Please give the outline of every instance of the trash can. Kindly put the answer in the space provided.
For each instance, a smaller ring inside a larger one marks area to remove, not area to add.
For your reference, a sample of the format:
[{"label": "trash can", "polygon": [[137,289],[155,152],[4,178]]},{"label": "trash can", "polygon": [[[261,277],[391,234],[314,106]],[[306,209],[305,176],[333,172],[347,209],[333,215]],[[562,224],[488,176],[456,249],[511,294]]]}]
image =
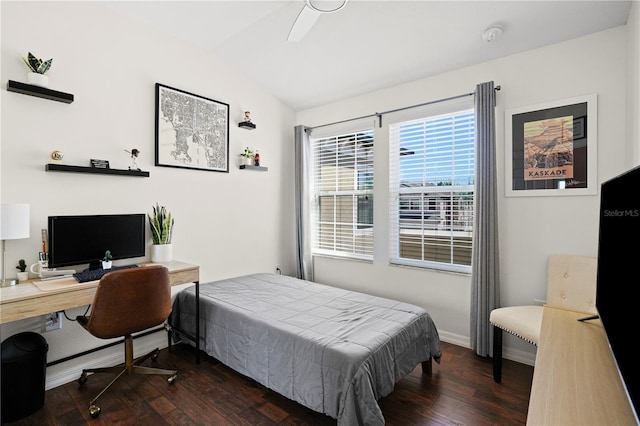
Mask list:
[{"label": "trash can", "polygon": [[8,422],[15,421],[26,417],[38,411],[44,404],[46,369],[46,357],[48,346],[46,339],[40,334],[33,332],[21,332],[10,337],[3,341],[1,345],[1,422]]}]

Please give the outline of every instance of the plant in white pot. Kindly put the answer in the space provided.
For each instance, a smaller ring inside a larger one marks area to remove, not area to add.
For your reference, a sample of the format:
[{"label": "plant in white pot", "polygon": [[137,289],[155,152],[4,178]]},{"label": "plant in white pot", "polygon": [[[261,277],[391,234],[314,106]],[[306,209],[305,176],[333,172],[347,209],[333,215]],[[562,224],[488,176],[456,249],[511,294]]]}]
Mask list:
[{"label": "plant in white pot", "polygon": [[111,250],[106,250],[102,261],[102,268],[105,269],[110,269],[112,266],[112,255],[110,251]]},{"label": "plant in white pot", "polygon": [[17,274],[18,282],[22,282],[28,280],[28,273],[26,270],[27,265],[24,259],[20,259],[17,266],[16,267],[19,271]]},{"label": "plant in white pot", "polygon": [[240,154],[241,158],[241,164],[244,165],[251,165],[253,164],[254,152],[249,147],[245,147],[244,151]]},{"label": "plant in white pot", "polygon": [[30,52],[28,52],[27,57],[23,57],[23,60],[26,64],[30,71],[27,76],[27,80],[29,84],[37,85],[43,87],[48,87],[48,78],[45,74],[50,68],[52,64],[52,58],[48,60],[44,61],[38,58]]},{"label": "plant in white pot", "polygon": [[170,212],[167,211],[165,206],[159,206],[157,202],[156,205],[153,209],[153,214],[148,214],[153,243],[151,247],[151,258],[152,262],[170,262],[172,259],[172,235],[174,223],[174,220]]}]

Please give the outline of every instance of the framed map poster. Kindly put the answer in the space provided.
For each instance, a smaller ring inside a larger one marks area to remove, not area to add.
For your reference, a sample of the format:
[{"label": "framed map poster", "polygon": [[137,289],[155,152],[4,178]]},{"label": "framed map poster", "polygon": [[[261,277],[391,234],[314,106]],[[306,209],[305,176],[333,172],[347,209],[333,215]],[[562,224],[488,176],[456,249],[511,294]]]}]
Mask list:
[{"label": "framed map poster", "polygon": [[224,103],[156,83],[155,128],[156,151],[155,156],[155,166],[161,166],[194,169],[209,171],[229,172],[229,105]]},{"label": "framed map poster", "polygon": [[524,108],[506,110],[505,115],[505,161],[506,165],[505,178],[505,192],[508,196],[596,195],[597,188],[597,94],[583,96]]}]

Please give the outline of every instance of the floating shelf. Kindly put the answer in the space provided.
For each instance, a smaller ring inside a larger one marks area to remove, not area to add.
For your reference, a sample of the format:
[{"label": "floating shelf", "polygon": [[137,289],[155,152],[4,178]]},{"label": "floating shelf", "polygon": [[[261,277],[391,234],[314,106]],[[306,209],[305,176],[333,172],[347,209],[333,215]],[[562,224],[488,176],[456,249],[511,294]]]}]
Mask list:
[{"label": "floating shelf", "polygon": [[267,171],[268,169],[267,167],[250,165],[241,165],[239,166],[241,170],[248,170],[263,171]]},{"label": "floating shelf", "polygon": [[130,176],[145,177],[149,177],[150,175],[149,171],[127,170],[121,169],[101,168],[56,164],[50,163],[46,165],[45,170],[48,171],[71,172],[76,173],[89,173],[96,174],[119,175]]},{"label": "floating shelf", "polygon": [[11,80],[9,80],[7,84],[7,91],[19,93],[61,102],[66,103],[72,103],[74,100],[74,95],[34,85],[27,84]]},{"label": "floating shelf", "polygon": [[250,122],[240,122],[239,124],[238,122],[238,127],[243,128],[249,130],[253,130],[257,127],[256,126],[254,123]]}]

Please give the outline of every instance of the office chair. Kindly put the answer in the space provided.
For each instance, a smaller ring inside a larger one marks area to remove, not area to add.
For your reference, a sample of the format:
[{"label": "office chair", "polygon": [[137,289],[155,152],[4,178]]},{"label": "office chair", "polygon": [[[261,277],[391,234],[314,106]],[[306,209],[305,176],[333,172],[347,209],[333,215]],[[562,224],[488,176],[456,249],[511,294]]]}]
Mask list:
[{"label": "office chair", "polygon": [[96,405],[96,401],[117,381],[124,376],[134,374],[154,374],[169,375],[168,383],[172,384],[177,376],[177,371],[140,366],[142,362],[151,357],[155,362],[159,352],[157,348],[148,354],[134,360],[133,355],[133,342],[132,333],[142,331],[165,322],[172,310],[169,273],[166,267],[157,265],[111,271],[101,278],[92,304],[90,316],[77,316],[78,323],[94,336],[103,339],[108,339],[123,336],[125,347],[125,363],[113,367],[84,369],[78,381],[81,386],[87,381],[88,373],[117,373],[116,377],[89,403],[89,414],[94,419],[101,413],[101,408]]},{"label": "office chair", "polygon": [[[596,291],[597,261],[596,257],[591,257],[560,254],[552,254],[548,259],[547,282],[547,299],[544,306],[592,314],[596,312],[595,303]],[[543,306],[537,305],[525,305],[497,308],[491,311],[489,321],[493,328],[494,333],[493,348],[493,375],[495,382],[501,383],[502,361],[502,330],[506,331],[536,346],[538,345],[543,315]]]}]

